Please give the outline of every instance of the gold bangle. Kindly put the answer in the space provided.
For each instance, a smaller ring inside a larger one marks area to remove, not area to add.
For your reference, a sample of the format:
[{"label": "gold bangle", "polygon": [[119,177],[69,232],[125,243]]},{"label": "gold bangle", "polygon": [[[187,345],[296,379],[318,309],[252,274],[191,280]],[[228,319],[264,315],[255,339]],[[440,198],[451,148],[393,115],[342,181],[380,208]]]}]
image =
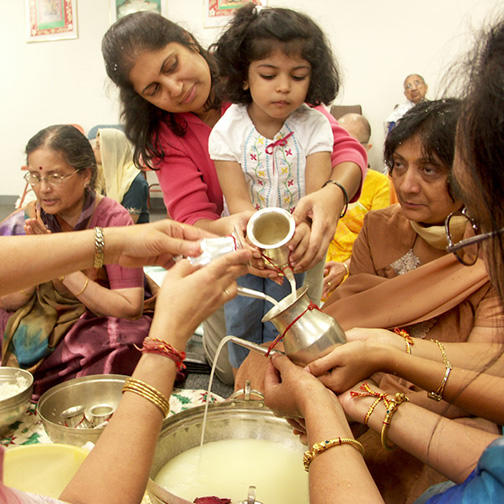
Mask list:
[{"label": "gold bangle", "polygon": [[444,345],[440,341],[436,340],[430,340],[435,342],[438,346],[441,352],[443,363],[445,366],[445,373],[440,384],[436,390],[437,391],[431,391],[427,393],[428,398],[435,400],[439,402],[443,399],[443,395],[446,385],[448,379],[452,370],[452,366],[450,362],[447,357]]},{"label": "gold bangle", "polygon": [[105,246],[103,230],[101,227],[95,227],[95,247],[94,264],[94,268],[98,269],[102,267],[104,263],[104,246]]},{"label": "gold bangle", "polygon": [[166,396],[150,385],[142,381],[130,377],[126,381],[122,389],[122,392],[132,392],[146,399],[159,408],[164,418],[168,415],[170,408],[169,401]]},{"label": "gold bangle", "polygon": [[388,444],[387,439],[387,433],[389,428],[391,424],[392,418],[396,412],[400,405],[408,401],[407,396],[403,393],[396,393],[393,399],[387,399],[386,406],[387,409],[385,417],[383,421],[383,425],[381,433],[381,443],[384,448],[388,450],[393,450],[394,446]]},{"label": "gold bangle", "polygon": [[314,457],[318,455],[335,446],[340,446],[346,444],[353,446],[355,449],[359,450],[362,455],[364,455],[364,448],[362,444],[354,439],[350,438],[343,438],[339,437],[330,440],[326,440],[313,444],[312,449],[305,451],[303,456],[303,460],[305,471],[309,471],[309,467]]},{"label": "gold bangle", "polygon": [[349,268],[347,264],[345,263],[347,262],[342,262],[343,265],[345,269],[346,273],[346,275],[349,275]]},{"label": "gold bangle", "polygon": [[367,425],[370,417],[376,407],[384,398],[382,397],[378,397],[371,405],[369,409],[364,418],[364,425]]},{"label": "gold bangle", "polygon": [[83,286],[79,292],[73,295],[76,297],[79,297],[86,289],[88,285],[89,281],[89,279],[87,276]]}]

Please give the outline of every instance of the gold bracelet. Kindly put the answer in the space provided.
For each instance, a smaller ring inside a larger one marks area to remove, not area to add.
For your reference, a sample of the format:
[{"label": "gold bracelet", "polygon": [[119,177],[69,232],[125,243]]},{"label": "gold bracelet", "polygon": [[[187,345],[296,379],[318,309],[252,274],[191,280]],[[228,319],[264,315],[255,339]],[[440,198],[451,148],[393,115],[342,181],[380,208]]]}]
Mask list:
[{"label": "gold bracelet", "polygon": [[378,397],[371,405],[369,409],[364,418],[364,425],[367,425],[370,417],[377,405],[383,400],[384,400],[384,397]]},{"label": "gold bracelet", "polygon": [[169,401],[166,396],[150,385],[142,381],[130,377],[126,381],[122,389],[122,392],[132,392],[146,399],[159,408],[164,418],[168,415],[170,408]]},{"label": "gold bracelet", "polygon": [[343,265],[345,269],[346,273],[346,275],[349,275],[349,268],[347,264],[345,263],[347,262],[342,262]]},{"label": "gold bracelet", "polygon": [[76,297],[79,297],[85,290],[87,287],[89,282],[89,278],[87,276],[83,286],[79,292],[73,295]]},{"label": "gold bracelet", "polygon": [[391,423],[393,416],[401,404],[402,404],[408,401],[407,396],[403,393],[396,393],[393,399],[387,399],[386,406],[387,409],[385,417],[383,421],[383,425],[381,433],[381,443],[384,448],[391,451],[394,447],[388,444],[387,439],[387,433]]},{"label": "gold bracelet", "polygon": [[309,471],[309,467],[314,457],[318,455],[335,446],[340,446],[344,444],[347,444],[352,446],[356,449],[360,451],[363,456],[364,454],[364,448],[362,444],[354,439],[350,438],[344,438],[338,437],[338,438],[327,440],[313,444],[312,449],[305,451],[303,458],[304,467],[307,472]]},{"label": "gold bracelet", "polygon": [[431,391],[427,393],[428,398],[435,400],[439,402],[443,399],[443,395],[446,385],[448,379],[452,370],[452,366],[450,362],[447,357],[444,345],[440,341],[436,340],[430,340],[435,342],[438,346],[441,352],[443,363],[445,366],[445,373],[440,384],[436,390],[437,391]]},{"label": "gold bracelet", "polygon": [[104,246],[105,246],[103,230],[101,227],[95,227],[95,249],[94,264],[94,268],[98,269],[102,267],[104,263]]}]

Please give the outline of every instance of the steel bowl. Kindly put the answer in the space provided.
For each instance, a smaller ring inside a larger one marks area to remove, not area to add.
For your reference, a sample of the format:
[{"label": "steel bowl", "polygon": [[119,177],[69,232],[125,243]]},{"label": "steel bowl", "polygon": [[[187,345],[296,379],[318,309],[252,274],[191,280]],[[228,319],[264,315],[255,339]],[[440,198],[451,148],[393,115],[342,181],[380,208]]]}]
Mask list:
[{"label": "steel bowl", "polygon": [[[121,398],[123,385],[128,376],[112,374],[101,374],[81,377],[66,381],[49,389],[40,397],[37,408],[38,414],[48,435],[53,442],[81,446],[89,441],[95,443],[103,431],[108,417],[115,411]],[[100,422],[96,422],[97,412],[102,413],[108,411],[107,417],[100,415]]]},{"label": "steel bowl", "polygon": [[20,378],[26,383],[16,394],[5,399],[0,400],[0,431],[5,430],[8,426],[16,421],[21,417],[28,407],[31,399],[33,384],[33,375],[28,371],[22,369],[11,367],[0,367],[0,386],[3,384],[16,384]]},{"label": "steel bowl", "polygon": [[[296,450],[300,450],[300,461],[303,448],[298,437],[293,434],[290,426],[285,420],[274,415],[272,411],[264,405],[263,401],[242,399],[209,404],[208,413],[205,435],[205,442],[233,439],[261,439],[273,441]],[[167,489],[157,484],[154,480],[162,467],[172,458],[189,449],[199,445],[204,412],[204,404],[181,412],[165,419],[157,444],[147,489],[147,494],[153,503],[182,504],[191,504],[186,500],[173,494]]]}]

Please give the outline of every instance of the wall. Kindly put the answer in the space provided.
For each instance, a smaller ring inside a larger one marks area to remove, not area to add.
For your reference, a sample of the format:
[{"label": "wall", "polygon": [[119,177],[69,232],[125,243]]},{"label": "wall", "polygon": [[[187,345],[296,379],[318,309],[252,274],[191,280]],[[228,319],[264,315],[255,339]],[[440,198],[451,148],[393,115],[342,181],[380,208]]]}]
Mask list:
[{"label": "wall", "polygon": [[[455,57],[471,45],[473,28],[479,28],[484,20],[495,19],[501,0],[427,0],[417,3],[400,0],[357,0],[353,2],[332,0],[269,0],[269,6],[286,6],[310,13],[328,35],[343,72],[343,88],[335,103],[349,104],[360,103],[373,128],[371,159],[373,166],[380,166],[383,140],[383,121],[395,104],[403,100],[402,81],[408,73],[418,72],[424,76],[429,85],[429,98],[438,96],[442,87],[442,75]],[[115,89],[107,82],[100,50],[101,38],[109,25],[109,0],[78,0],[78,40],[25,43],[25,2],[21,0],[0,0],[0,46],[2,50],[2,68],[0,80],[0,150],[2,156],[0,195],[18,195],[24,187],[19,168],[24,162],[23,148],[30,136],[43,127],[55,123],[79,123],[87,130],[97,123],[117,123],[119,111]],[[203,0],[166,0],[166,16],[188,28],[206,46],[218,36],[219,28],[203,28]]]}]

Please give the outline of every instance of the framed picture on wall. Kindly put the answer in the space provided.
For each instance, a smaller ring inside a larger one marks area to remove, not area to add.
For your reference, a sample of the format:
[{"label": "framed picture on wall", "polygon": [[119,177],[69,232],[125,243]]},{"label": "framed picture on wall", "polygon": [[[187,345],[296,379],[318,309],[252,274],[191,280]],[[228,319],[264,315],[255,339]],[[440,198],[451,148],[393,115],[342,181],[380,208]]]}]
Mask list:
[{"label": "framed picture on wall", "polygon": [[110,0],[111,16],[111,22],[113,23],[118,19],[128,14],[139,11],[152,11],[161,14],[163,13],[165,0]]},{"label": "framed picture on wall", "polygon": [[77,38],[77,21],[76,0],[26,0],[27,36],[27,42],[33,42],[67,39],[73,39]]},{"label": "framed picture on wall", "polygon": [[239,8],[250,2],[260,6],[267,6],[267,0],[205,0],[205,27],[212,27],[224,25],[229,21],[229,17],[232,16],[234,11]]}]

